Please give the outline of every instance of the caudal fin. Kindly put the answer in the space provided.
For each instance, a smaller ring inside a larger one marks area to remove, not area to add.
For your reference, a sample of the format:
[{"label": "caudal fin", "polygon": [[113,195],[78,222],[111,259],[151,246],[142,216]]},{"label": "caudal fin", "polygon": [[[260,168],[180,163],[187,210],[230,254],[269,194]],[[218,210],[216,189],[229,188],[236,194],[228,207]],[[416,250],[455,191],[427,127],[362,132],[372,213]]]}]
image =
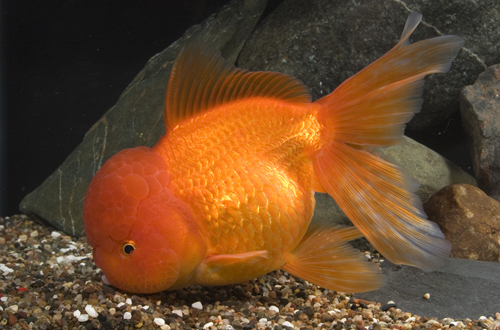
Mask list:
[{"label": "caudal fin", "polygon": [[313,157],[314,169],[323,187],[336,201],[349,218],[378,251],[394,263],[416,266],[424,270],[435,270],[449,254],[451,247],[436,224],[427,220],[420,199],[412,192],[413,180],[396,166],[381,159],[367,151],[371,147],[383,147],[401,143],[405,125],[421,107],[423,79],[428,74],[448,71],[453,61],[463,44],[463,39],[457,36],[441,36],[410,44],[408,38],[421,20],[421,14],[412,13],[409,17],[399,43],[382,57],[343,83],[332,93],[315,102],[320,106],[318,119],[323,126],[322,138],[326,145]]},{"label": "caudal fin", "polygon": [[349,245],[348,241],[363,236],[355,227],[338,227],[328,228],[324,226],[318,226],[307,233],[297,247],[288,255],[283,269],[291,274],[326,288],[344,292],[363,292],[375,290],[384,285],[386,279],[376,264],[368,261],[363,254]]}]

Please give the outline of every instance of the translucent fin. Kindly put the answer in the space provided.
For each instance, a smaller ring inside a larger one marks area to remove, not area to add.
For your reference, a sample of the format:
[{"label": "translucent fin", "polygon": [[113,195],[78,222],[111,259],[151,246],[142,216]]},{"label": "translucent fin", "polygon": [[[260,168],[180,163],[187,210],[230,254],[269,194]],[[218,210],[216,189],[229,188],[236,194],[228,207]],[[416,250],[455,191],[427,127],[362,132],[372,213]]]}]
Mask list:
[{"label": "translucent fin", "polygon": [[313,159],[314,169],[322,185],[335,200],[346,214],[377,250],[394,263],[412,265],[425,270],[435,270],[449,254],[451,248],[436,224],[427,221],[418,197],[412,193],[413,180],[397,167],[368,152],[373,147],[382,147],[401,143],[405,125],[421,107],[422,99],[423,78],[428,74],[448,71],[464,40],[456,36],[442,36],[410,44],[408,38],[421,19],[421,14],[411,13],[399,43],[382,57],[343,83],[332,93],[317,101],[320,106],[318,120],[323,126],[322,137],[326,145]]},{"label": "translucent fin", "polygon": [[244,253],[236,254],[230,254],[216,255],[206,258],[204,262],[206,265],[213,266],[232,265],[240,263],[251,263],[259,261],[264,258],[268,258],[268,251],[264,250],[257,251],[252,251]]},{"label": "translucent fin", "polygon": [[[387,146],[396,144],[401,142],[405,124],[421,109],[422,99],[423,78],[429,74],[448,71],[453,60],[463,44],[463,39],[457,36],[441,36],[408,45],[402,43],[352,77],[345,81],[333,92],[317,101],[323,108],[319,115],[319,119],[327,128],[325,138],[341,140],[353,144],[376,146]],[[416,18],[412,15],[409,17],[417,22]]]},{"label": "translucent fin", "polygon": [[311,98],[308,89],[298,80],[285,74],[274,72],[250,72],[242,69],[238,69],[232,64],[225,61],[221,56],[220,52],[211,48],[207,45],[201,44],[191,44],[181,51],[172,69],[167,89],[165,113],[165,124],[167,128],[175,126],[185,119],[208,110],[216,106],[239,99],[254,97],[267,97],[296,102],[310,102]]},{"label": "translucent fin", "polygon": [[410,44],[409,38],[420,22],[422,18],[422,14],[421,14],[417,12],[412,12],[408,18],[406,22],[405,26],[399,41],[398,44],[391,49],[391,51],[407,46]]},{"label": "translucent fin", "polygon": [[377,265],[367,260],[362,253],[350,246],[347,241],[358,236],[356,229],[339,227],[332,228],[318,227],[305,236],[296,248],[287,256],[287,260],[283,268],[287,272],[310,282],[332,290],[347,292],[363,292],[375,290],[384,285],[386,279]]},{"label": "translucent fin", "polygon": [[337,230],[337,233],[341,236],[343,240],[348,241],[349,241],[361,238],[363,237],[362,233],[355,227],[342,227]]},{"label": "translucent fin", "polygon": [[394,263],[412,265],[428,271],[438,268],[448,256],[451,249],[450,243],[445,240],[438,226],[434,223],[427,220],[421,202],[417,196],[411,192],[412,180],[401,172],[398,167],[382,160],[366,151],[353,148],[341,142],[333,143],[321,150],[314,160],[314,168],[329,193],[355,225],[374,246],[377,250]]}]

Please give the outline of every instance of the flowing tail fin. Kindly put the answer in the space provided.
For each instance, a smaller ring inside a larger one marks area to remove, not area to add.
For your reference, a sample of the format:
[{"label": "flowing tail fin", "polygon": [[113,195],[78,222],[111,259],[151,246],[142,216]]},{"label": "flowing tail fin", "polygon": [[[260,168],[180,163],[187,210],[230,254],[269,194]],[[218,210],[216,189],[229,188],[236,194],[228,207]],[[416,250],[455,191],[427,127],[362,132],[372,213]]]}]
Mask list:
[{"label": "flowing tail fin", "polygon": [[396,166],[381,159],[368,152],[368,148],[390,146],[401,142],[405,125],[421,107],[422,99],[423,78],[428,74],[448,71],[453,61],[463,44],[463,39],[457,36],[442,36],[410,44],[408,38],[420,21],[421,15],[413,12],[409,17],[401,38],[397,45],[376,61],[343,83],[332,93],[315,102],[319,105],[318,120],[323,125],[322,138],[327,143],[313,158],[314,169],[323,187],[336,201],[349,218],[378,251],[394,263],[416,266],[424,270],[432,270],[438,268],[449,254],[451,247],[436,224],[427,220],[420,199],[412,192],[414,185],[411,178]]}]

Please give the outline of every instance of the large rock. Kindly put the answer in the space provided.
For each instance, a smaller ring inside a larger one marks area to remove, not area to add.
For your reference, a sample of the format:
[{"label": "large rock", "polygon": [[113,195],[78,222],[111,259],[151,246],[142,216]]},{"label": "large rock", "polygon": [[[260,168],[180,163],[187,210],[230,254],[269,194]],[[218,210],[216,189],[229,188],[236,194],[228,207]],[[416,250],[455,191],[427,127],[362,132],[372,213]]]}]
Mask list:
[{"label": "large rock", "polygon": [[[425,272],[413,267],[395,265],[386,260],[382,264],[382,269],[387,276],[387,284],[378,290],[365,293],[355,294],[355,298],[360,298],[385,304],[390,301],[395,302],[398,308],[406,312],[427,317],[465,319],[463,318],[477,319],[481,316],[488,316],[493,315],[500,310],[499,287],[500,289],[500,264],[497,263],[458,259],[448,259],[441,268],[433,272]],[[430,293],[430,299],[423,299],[426,293]]]},{"label": "large rock", "polygon": [[488,68],[484,73],[480,75],[474,85],[468,86],[463,89],[461,97],[461,113],[464,127],[470,138],[471,151],[475,173],[479,187],[483,190],[490,196],[500,201],[500,92],[500,64]]},{"label": "large rock", "polygon": [[400,166],[406,170],[410,176],[418,182],[420,186],[416,193],[422,200],[425,200],[442,188],[451,184],[460,183],[470,184],[476,187],[477,184],[475,179],[442,156],[421,144],[409,138],[405,137],[405,144],[390,147],[382,150],[387,156],[388,160]]},{"label": "large rock", "polygon": [[[382,157],[398,165],[408,172],[408,174],[420,184],[419,188],[415,193],[423,200],[425,200],[442,188],[449,185],[459,183],[463,183],[471,185],[476,185],[475,179],[452,163],[435,152],[413,140],[409,138],[405,137],[405,144],[382,149]],[[342,225],[346,225],[351,223],[349,219],[343,213],[331,197],[326,194],[315,194],[316,202],[316,206],[314,216],[314,221],[323,222],[330,222]]]},{"label": "large rock", "polygon": [[258,21],[266,5],[267,0],[234,0],[217,14],[215,14],[202,23],[189,29],[184,36],[162,52],[152,57],[122,94],[117,102],[87,133],[82,143],[72,152],[61,166],[35,190],[24,198],[20,206],[21,211],[41,218],[69,235],[80,236],[84,235],[84,227],[82,217],[83,200],[87,188],[94,174],[106,160],[120,150],[141,145],[153,146],[164,132],[163,115],[165,92],[172,64],[181,48],[188,43],[197,40],[208,42],[215,48],[220,49],[224,57],[230,61],[235,61],[241,48]]},{"label": "large rock", "polygon": [[454,62],[450,73],[431,76],[426,82],[424,90],[424,104],[421,112],[415,116],[409,126],[413,130],[437,124],[448,118],[452,112],[458,110],[459,95],[463,86],[471,84],[475,79],[487,66],[500,62],[500,53],[497,48],[500,41],[500,30],[498,26],[500,11],[500,2],[494,0],[484,1],[479,5],[471,1],[455,1],[444,4],[439,1],[424,0],[404,1],[388,1],[372,0],[366,1],[344,0],[335,1],[327,0],[312,1],[286,0],[260,24],[243,49],[238,61],[238,66],[248,69],[285,72],[302,80],[312,91],[313,99],[317,99],[331,92],[342,82],[378,58],[394,46],[400,36],[410,11],[415,10],[423,12],[423,21],[414,33],[411,39],[416,41],[444,34],[458,34],[466,39],[465,47]]},{"label": "large rock", "polygon": [[482,191],[479,188],[464,184],[458,184],[443,188],[428,199],[424,204],[424,209],[430,219],[438,224],[446,237],[452,244],[451,257],[456,258],[500,262],[500,203],[489,197]]}]

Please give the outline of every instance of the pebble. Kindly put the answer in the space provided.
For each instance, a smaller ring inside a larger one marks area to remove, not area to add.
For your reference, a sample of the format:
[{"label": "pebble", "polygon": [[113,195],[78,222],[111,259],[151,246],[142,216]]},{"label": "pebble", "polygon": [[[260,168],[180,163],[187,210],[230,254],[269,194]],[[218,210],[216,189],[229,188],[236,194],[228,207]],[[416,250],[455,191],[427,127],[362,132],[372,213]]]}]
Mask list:
[{"label": "pebble", "polygon": [[12,306],[8,306],[5,310],[6,312],[17,313],[19,309],[18,305],[10,305]]},{"label": "pebble", "polygon": [[210,323],[206,323],[203,327],[203,329],[208,329],[214,325],[214,323],[212,322],[208,322]]},{"label": "pebble", "polygon": [[[355,299],[349,294],[326,290],[291,276],[283,271],[276,271],[251,281],[232,286],[218,287],[194,287],[148,295],[135,295],[120,291],[102,282],[103,273],[94,265],[91,248],[85,238],[75,239],[38,224],[22,214],[7,218],[0,218],[0,328],[27,329],[146,329],[176,330],[199,328],[232,330],[259,329],[273,329],[290,330],[295,329],[410,330],[415,329],[434,330],[443,328],[453,330],[500,329],[500,311],[494,315],[478,316],[476,320],[447,318],[440,320],[413,315],[400,310],[393,301],[383,305],[368,301]],[[376,262],[381,257],[371,257]]]},{"label": "pebble", "polygon": [[13,314],[9,315],[8,320],[8,325],[12,326],[17,323],[18,319],[14,316],[16,315],[11,315]]},{"label": "pebble", "polygon": [[172,310],[172,313],[177,315],[181,317],[183,317],[183,314],[181,310]]},{"label": "pebble", "polygon": [[156,325],[161,326],[163,326],[165,324],[165,320],[161,318],[155,318],[153,321]]},{"label": "pebble", "polygon": [[269,309],[271,311],[275,313],[279,313],[279,308],[273,305],[274,306],[270,306]]},{"label": "pebble", "polygon": [[196,309],[201,310],[203,309],[203,306],[201,302],[199,301],[196,302],[191,305],[191,306]]},{"label": "pebble", "polygon": [[0,271],[6,275],[9,273],[15,272],[14,271],[13,269],[8,267],[4,264],[0,263]]},{"label": "pebble", "polygon": [[85,308],[85,310],[89,316],[93,318],[97,318],[98,316],[98,314],[92,305],[87,305]]}]

